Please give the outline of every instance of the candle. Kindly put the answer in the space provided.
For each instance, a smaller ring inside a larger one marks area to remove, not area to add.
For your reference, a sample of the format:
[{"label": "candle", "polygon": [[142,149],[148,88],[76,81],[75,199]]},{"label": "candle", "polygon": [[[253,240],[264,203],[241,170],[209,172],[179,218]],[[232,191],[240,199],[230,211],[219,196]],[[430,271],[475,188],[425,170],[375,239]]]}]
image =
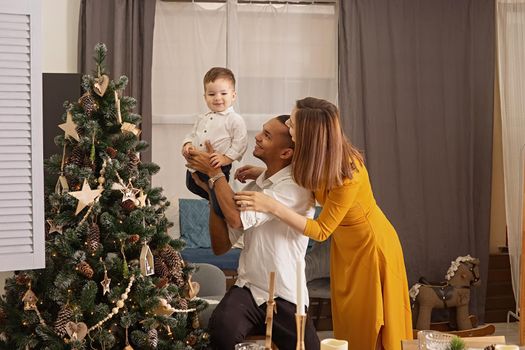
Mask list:
[{"label": "candle", "polygon": [[296,273],[297,285],[297,299],[296,306],[297,304],[297,309],[296,313],[299,315],[303,315],[305,314],[304,309],[304,302],[303,298],[304,292],[304,279],[305,263],[303,259],[297,261],[297,269]]},{"label": "candle", "polygon": [[344,340],[340,340],[330,338],[322,340],[320,346],[321,350],[348,350],[348,342]]}]

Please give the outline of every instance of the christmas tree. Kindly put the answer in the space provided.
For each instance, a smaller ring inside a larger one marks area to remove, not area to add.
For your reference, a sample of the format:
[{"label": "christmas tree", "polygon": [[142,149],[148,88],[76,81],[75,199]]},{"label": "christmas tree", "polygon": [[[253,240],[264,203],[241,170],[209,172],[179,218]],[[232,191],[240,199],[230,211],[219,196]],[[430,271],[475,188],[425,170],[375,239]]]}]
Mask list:
[{"label": "christmas tree", "polygon": [[172,224],[164,215],[169,203],[162,194],[162,189],[151,187],[150,177],[160,169],[156,164],[140,162],[139,153],[149,146],[139,138],[140,115],[131,113],[137,102],[131,97],[121,95],[129,81],[124,75],[115,81],[110,79],[104,65],[107,50],[104,44],[97,44],[95,51],[96,72],[83,76],[82,87],[85,92],[77,102],[65,102],[64,124],[57,125],[65,132],[55,138],[55,143],[63,149],[63,153],[54,155],[44,162],[47,174],[56,180],[46,186],[46,269],[20,271],[6,281],[5,294],[0,301],[0,347],[5,349],[202,349],[208,345],[208,335],[199,325],[197,313],[206,307],[206,303],[194,297],[199,287],[191,278],[194,267],[184,263],[179,252],[185,244],[168,236],[167,231]]}]

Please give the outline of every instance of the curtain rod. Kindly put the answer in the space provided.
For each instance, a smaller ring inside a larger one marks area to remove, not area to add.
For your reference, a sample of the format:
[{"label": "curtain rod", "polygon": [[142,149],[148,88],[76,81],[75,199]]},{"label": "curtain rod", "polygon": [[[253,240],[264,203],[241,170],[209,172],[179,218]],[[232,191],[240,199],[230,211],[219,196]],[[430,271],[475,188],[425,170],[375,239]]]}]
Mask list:
[{"label": "curtain rod", "polygon": [[[312,0],[314,1],[302,0],[297,1],[289,0],[266,0],[262,1],[256,0],[238,0],[238,4],[280,4],[303,5],[330,5],[335,4],[337,0]],[[188,2],[209,3],[226,3],[228,0],[160,0],[166,2]]]}]

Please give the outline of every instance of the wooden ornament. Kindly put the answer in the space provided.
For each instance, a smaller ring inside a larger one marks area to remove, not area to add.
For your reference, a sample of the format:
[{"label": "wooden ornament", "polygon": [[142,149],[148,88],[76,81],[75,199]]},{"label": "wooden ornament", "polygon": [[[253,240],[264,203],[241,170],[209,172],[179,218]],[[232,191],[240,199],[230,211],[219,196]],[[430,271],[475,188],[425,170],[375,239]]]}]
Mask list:
[{"label": "wooden ornament", "polygon": [[63,226],[55,223],[52,219],[45,220],[49,226],[49,230],[48,233],[50,234],[55,232],[61,234],[63,233]]},{"label": "wooden ornament", "polygon": [[80,138],[76,129],[77,127],[76,123],[73,121],[71,112],[68,111],[67,114],[66,118],[66,122],[58,125],[60,129],[64,130],[65,132],[65,136],[66,138],[70,137],[74,139],[78,142]]},{"label": "wooden ornament", "polygon": [[167,301],[167,300],[163,298],[159,298],[159,302],[158,304],[153,311],[156,314],[160,316],[170,316],[177,310],[171,306]]},{"label": "wooden ornament", "polygon": [[77,323],[70,321],[65,326],[67,334],[69,335],[72,340],[81,340],[85,338],[87,334],[88,329],[87,325],[83,322],[79,322]]},{"label": "wooden ornament", "polygon": [[149,276],[154,274],[155,273],[154,268],[154,260],[152,252],[150,248],[147,243],[144,243],[141,250],[140,257],[140,266],[141,274],[144,276]]},{"label": "wooden ornament", "polygon": [[134,348],[130,345],[129,344],[125,346],[124,350],[134,350]]},{"label": "wooden ornament", "polygon": [[61,175],[60,175],[55,186],[55,193],[59,194],[63,194],[68,192],[69,190],[69,186],[67,180],[67,179],[63,174]]},{"label": "wooden ornament", "polygon": [[126,122],[124,122],[123,124],[122,122],[121,131],[124,132],[128,132],[132,133],[136,136],[138,137],[141,132],[141,130],[134,124]]},{"label": "wooden ornament", "polygon": [[200,284],[197,282],[195,282],[191,281],[191,276],[190,276],[186,290],[186,296],[188,299],[192,299],[197,296],[200,290]]},{"label": "wooden ornament", "polygon": [[24,295],[22,299],[24,303],[24,310],[28,311],[31,310],[35,310],[37,309],[37,305],[38,299],[35,294],[31,289],[30,285],[29,288]]},{"label": "wooden ornament", "polygon": [[94,203],[98,198],[101,194],[103,190],[102,188],[98,188],[93,190],[91,189],[89,184],[85,178],[84,180],[81,191],[68,192],[68,194],[78,199],[78,202],[75,214],[76,215],[86,207]]},{"label": "wooden ornament", "polygon": [[110,79],[106,74],[103,75],[97,78],[95,78],[95,83],[93,87],[93,89],[97,95],[101,97],[104,95],[108,87]]}]

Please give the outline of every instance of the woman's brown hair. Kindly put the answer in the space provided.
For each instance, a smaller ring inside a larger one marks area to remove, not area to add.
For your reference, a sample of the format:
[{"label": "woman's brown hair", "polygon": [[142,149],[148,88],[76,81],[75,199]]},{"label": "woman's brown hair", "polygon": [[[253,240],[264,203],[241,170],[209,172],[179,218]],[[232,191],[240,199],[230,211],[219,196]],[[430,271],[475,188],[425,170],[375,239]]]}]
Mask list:
[{"label": "woman's brown hair", "polygon": [[308,97],[297,101],[294,112],[295,120],[295,146],[293,158],[293,176],[296,183],[303,187],[313,191],[322,189],[327,190],[342,185],[345,178],[352,178],[356,168],[355,161],[363,162],[362,154],[347,140],[341,127],[339,112],[336,106],[328,101],[311,97]]}]

